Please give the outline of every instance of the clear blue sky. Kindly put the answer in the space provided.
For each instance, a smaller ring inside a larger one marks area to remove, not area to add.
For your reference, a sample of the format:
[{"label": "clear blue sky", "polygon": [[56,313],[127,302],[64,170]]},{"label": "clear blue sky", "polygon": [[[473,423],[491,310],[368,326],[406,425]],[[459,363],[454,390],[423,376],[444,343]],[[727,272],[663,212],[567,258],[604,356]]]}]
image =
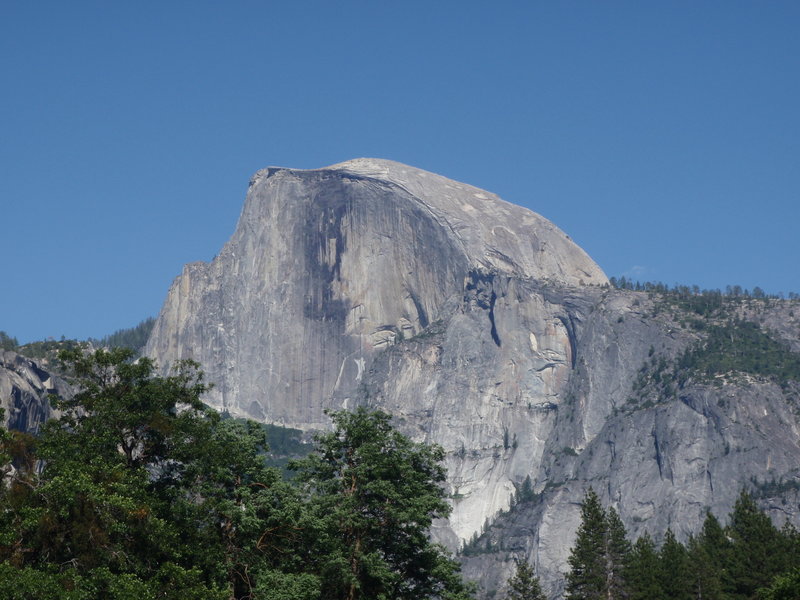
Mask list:
[{"label": "clear blue sky", "polygon": [[269,164],[312,169],[363,155],[398,160],[490,190],[551,219],[581,245],[609,275],[713,287],[735,284],[778,292],[800,291],[800,2],[637,2],[347,2],[5,2],[0,9],[0,257],[0,328],[24,341],[53,337],[98,337],[157,313],[171,282],[186,262],[211,259],[233,232],[251,173]]}]

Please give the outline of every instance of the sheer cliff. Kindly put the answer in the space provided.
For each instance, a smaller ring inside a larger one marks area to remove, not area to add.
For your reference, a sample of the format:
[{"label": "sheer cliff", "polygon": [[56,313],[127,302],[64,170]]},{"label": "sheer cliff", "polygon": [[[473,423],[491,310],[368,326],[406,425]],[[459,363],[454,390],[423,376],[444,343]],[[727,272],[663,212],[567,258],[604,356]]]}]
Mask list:
[{"label": "sheer cliff", "polygon": [[253,176],[236,232],[212,262],[188,264],[172,285],[144,352],[164,367],[182,357],[198,360],[215,386],[208,401],[233,415],[309,430],[329,427],[324,411],[364,404],[391,411],[398,426],[417,440],[439,443],[447,450],[448,489],[454,510],[449,520],[438,524],[435,536],[454,550],[483,533],[464,556],[465,574],[480,581],[486,598],[501,588],[517,557],[532,561],[554,595],[578,522],[578,504],[589,484],[618,509],[632,534],[648,529],[657,536],[669,525],[684,536],[697,527],[707,510],[726,515],[741,487],[781,481],[775,498],[762,497],[776,519],[797,519],[800,453],[797,414],[798,384],[762,371],[708,374],[699,356],[713,332],[739,321],[750,323],[789,355],[800,346],[799,327],[790,301],[731,305],[728,313],[701,314],[660,294],[612,289],[600,268],[558,228],[544,218],[485,191],[392,161],[360,159],[317,170],[267,168]]},{"label": "sheer cliff", "polygon": [[[145,351],[163,366],[181,357],[198,359],[215,385],[209,399],[213,406],[232,414],[304,429],[328,427],[324,411],[367,401],[366,390],[376,385],[368,375],[385,349],[441,330],[448,343],[415,361],[386,366],[386,374],[403,371],[383,384],[383,406],[407,422],[420,438],[443,444],[451,452],[450,471],[461,484],[453,493],[465,496],[442,535],[454,548],[511,501],[514,480],[541,459],[542,445],[575,360],[574,321],[590,308],[591,297],[608,281],[602,271],[576,244],[545,218],[482,190],[391,161],[360,159],[317,170],[265,169],[254,175],[235,234],[211,263],[190,263],[173,283]],[[543,296],[536,287],[546,285],[572,291],[568,302]],[[502,445],[516,437],[513,454]],[[494,455],[496,446],[503,449],[499,462]]]},{"label": "sheer cliff", "polygon": [[[585,253],[555,226],[528,210],[506,203],[490,193],[394,162],[362,159],[314,171],[268,168],[254,175],[236,232],[212,263],[190,263],[172,287],[145,351],[163,364],[188,356],[200,360],[216,387],[210,398],[213,405],[234,414],[303,428],[327,426],[323,409],[342,406],[357,388],[367,364],[382,348],[419,333],[460,304],[472,281],[496,272],[520,279],[549,280],[567,285],[604,284],[607,278]],[[494,301],[490,296],[480,299],[492,318]]]}]

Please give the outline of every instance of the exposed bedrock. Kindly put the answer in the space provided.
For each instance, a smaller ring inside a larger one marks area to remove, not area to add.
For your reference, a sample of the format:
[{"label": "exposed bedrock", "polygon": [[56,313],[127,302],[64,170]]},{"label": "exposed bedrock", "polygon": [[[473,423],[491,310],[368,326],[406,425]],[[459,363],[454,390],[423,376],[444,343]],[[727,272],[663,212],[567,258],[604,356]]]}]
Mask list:
[{"label": "exposed bedrock", "polygon": [[[198,359],[215,385],[209,399],[219,409],[265,421],[307,428],[328,427],[324,409],[346,406],[375,356],[383,349],[423,331],[432,322],[446,318],[459,309],[472,281],[479,286],[481,274],[501,273],[514,278],[544,280],[567,285],[607,282],[601,270],[562,232],[537,214],[499,199],[493,194],[397,163],[364,159],[314,171],[267,168],[254,176],[236,232],[212,262],[188,264],[172,286],[146,349],[162,366],[182,357]],[[491,306],[497,299],[475,298],[494,321],[499,320],[501,309]],[[499,336],[496,323],[489,335]]]},{"label": "exposed bedrock", "polygon": [[4,426],[8,428],[33,433],[38,431],[40,424],[52,416],[49,398],[51,394],[67,397],[72,393],[68,385],[60,378],[52,374],[37,362],[10,351],[0,351],[0,406],[4,411]]}]

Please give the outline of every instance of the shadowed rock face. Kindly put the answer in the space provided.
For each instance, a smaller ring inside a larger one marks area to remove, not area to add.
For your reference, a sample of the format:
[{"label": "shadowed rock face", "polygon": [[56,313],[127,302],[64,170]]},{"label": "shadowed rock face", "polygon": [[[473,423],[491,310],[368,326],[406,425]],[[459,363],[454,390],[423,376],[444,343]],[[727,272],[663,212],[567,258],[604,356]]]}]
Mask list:
[{"label": "shadowed rock face", "polygon": [[64,381],[48,372],[36,362],[10,351],[0,351],[0,405],[5,411],[3,424],[6,428],[35,433],[41,424],[53,415],[47,398],[51,394],[67,397],[73,393]]}]

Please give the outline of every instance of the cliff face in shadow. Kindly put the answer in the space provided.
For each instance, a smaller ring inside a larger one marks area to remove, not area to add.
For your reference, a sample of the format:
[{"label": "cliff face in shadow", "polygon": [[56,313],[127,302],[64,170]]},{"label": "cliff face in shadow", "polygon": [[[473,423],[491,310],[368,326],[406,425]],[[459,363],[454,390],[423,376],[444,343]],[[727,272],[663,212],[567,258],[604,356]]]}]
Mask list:
[{"label": "cliff face in shadow", "polygon": [[66,397],[73,393],[67,383],[52,373],[40,363],[11,351],[0,351],[0,406],[4,411],[4,426],[9,429],[14,429],[34,433],[38,431],[39,425],[52,416],[52,412],[48,399],[50,393]]}]

